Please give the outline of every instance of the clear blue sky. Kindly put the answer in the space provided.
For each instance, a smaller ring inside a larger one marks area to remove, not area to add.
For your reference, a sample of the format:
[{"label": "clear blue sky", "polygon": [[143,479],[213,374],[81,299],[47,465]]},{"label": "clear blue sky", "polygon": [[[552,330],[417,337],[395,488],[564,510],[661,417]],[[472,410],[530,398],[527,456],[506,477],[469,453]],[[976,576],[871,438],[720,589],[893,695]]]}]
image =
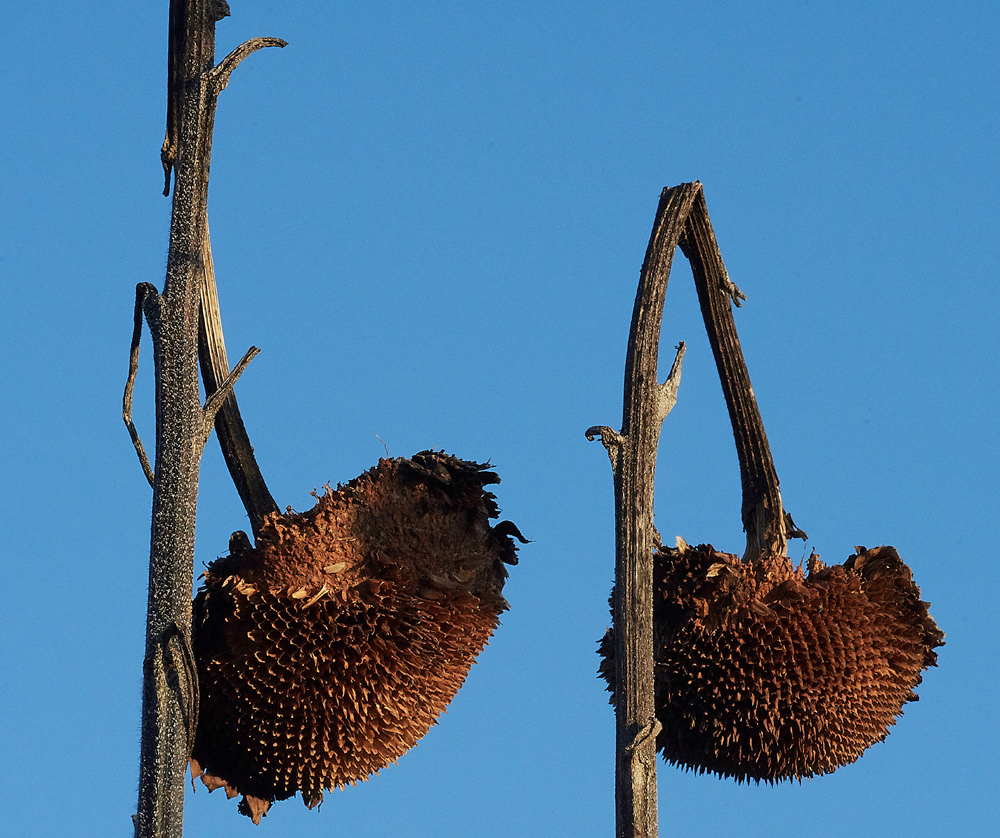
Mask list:
[{"label": "clear blue sky", "polygon": [[[988,2],[778,3],[232,2],[233,16],[218,26],[219,57],[248,36],[282,36],[290,46],[251,56],[222,96],[216,127],[209,212],[230,357],[262,347],[237,389],[253,442],[278,504],[308,508],[312,488],[353,478],[385,453],[401,457],[432,446],[497,464],[501,508],[531,539],[505,590],[513,608],[440,725],[396,765],[360,787],[329,795],[318,813],[288,800],[254,828],[220,792],[187,796],[187,836],[606,836],[613,833],[613,715],[595,671],[614,567],[611,474],[603,448],[583,438],[589,424],[620,424],[624,352],[636,282],[661,187],[701,179],[729,272],[750,298],[737,319],[789,509],[817,551],[836,563],[860,545],[894,544],[911,567],[948,642],[894,731],[853,766],[802,784],[752,788],[659,765],[661,836],[988,836],[997,830],[997,422],[998,10]],[[3,303],[0,311],[4,607],[0,611],[0,686],[4,835],[128,835],[135,802],[150,495],[120,417],[135,283],[163,281],[169,213],[158,156],[164,125],[167,3],[53,3],[4,5],[0,137]],[[685,260],[678,256],[667,300],[663,355],[681,338],[689,344],[678,405],[665,426],[660,450],[656,524],[664,535],[741,551],[737,457]],[[245,518],[213,439],[203,464],[196,567],[221,554]],[[152,368],[144,341],[136,421],[152,442]]]}]

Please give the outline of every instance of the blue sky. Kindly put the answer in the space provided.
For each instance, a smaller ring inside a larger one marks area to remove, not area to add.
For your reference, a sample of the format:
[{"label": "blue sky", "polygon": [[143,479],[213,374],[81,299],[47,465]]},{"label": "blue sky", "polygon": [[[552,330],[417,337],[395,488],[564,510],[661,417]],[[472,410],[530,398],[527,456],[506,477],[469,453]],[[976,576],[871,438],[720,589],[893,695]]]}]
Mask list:
[{"label": "blue sky", "polygon": [[[249,36],[282,36],[290,46],[251,56],[223,94],[216,123],[209,215],[230,358],[261,346],[237,393],[266,478],[279,504],[307,509],[310,489],[355,477],[385,453],[403,457],[430,446],[497,465],[499,505],[530,539],[504,591],[513,607],[441,723],[397,765],[357,788],[330,794],[318,813],[288,800],[254,828],[221,793],[188,795],[186,835],[608,836],[613,830],[614,719],[595,669],[614,569],[611,474],[603,448],[583,438],[588,425],[620,423],[624,351],[639,270],[661,187],[701,179],[729,273],[750,299],[736,317],[789,509],[812,539],[791,549],[839,563],[858,545],[894,544],[910,567],[948,641],[893,733],[852,766],[799,785],[748,787],[659,765],[660,834],[774,836],[995,835],[997,816],[996,621],[997,391],[998,13],[991,3],[412,3],[288,4],[233,0],[233,16],[218,26],[218,57]],[[53,3],[3,7],[0,267],[8,291],[0,315],[5,602],[0,618],[0,754],[8,767],[0,798],[9,835],[127,835],[135,802],[150,495],[120,417],[135,283],[163,281],[170,205],[161,195],[167,3]],[[742,551],[737,457],[686,262],[678,255],[665,309],[664,360],[680,338],[689,342],[678,405],[663,427],[655,519],[662,535]],[[230,533],[247,525],[213,438],[202,465],[196,568],[226,551]],[[135,412],[140,431],[152,440],[152,370],[145,342]]]}]

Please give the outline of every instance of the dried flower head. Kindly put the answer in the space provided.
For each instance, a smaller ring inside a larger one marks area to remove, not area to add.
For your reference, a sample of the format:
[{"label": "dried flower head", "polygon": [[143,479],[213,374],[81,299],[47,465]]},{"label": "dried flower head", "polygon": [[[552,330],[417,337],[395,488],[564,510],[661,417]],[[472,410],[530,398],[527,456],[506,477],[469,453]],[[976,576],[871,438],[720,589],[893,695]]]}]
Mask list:
[{"label": "dried flower head", "polygon": [[[661,548],[654,561],[654,641],[656,714],[663,727],[656,744],[668,761],[691,770],[749,781],[798,779],[831,772],[858,759],[869,746],[884,740],[906,702],[914,700],[923,669],[936,664],[935,648],[942,645],[944,635],[933,621],[908,568],[893,547],[861,548],[842,565],[825,567],[815,554],[808,562],[808,575],[788,561],[769,563],[766,573],[708,545],[692,548],[682,545],[679,550]],[[602,639],[600,672],[614,693],[614,642],[611,630]]]},{"label": "dried flower head", "polygon": [[327,490],[309,512],[268,516],[253,548],[244,533],[233,534],[229,555],[210,564],[195,603],[194,647],[201,687],[200,719],[192,757],[192,769],[210,789],[224,787],[230,797],[243,793],[240,811],[258,821],[272,803],[300,792],[309,808],[321,803],[324,791],[356,783],[395,761],[424,735],[456,693],[508,605],[501,592],[507,573],[503,563],[517,564],[511,534],[521,537],[512,523],[489,524],[499,514],[494,495],[482,487],[500,480],[487,466],[426,450],[410,459],[381,460],[378,466],[335,491]]}]

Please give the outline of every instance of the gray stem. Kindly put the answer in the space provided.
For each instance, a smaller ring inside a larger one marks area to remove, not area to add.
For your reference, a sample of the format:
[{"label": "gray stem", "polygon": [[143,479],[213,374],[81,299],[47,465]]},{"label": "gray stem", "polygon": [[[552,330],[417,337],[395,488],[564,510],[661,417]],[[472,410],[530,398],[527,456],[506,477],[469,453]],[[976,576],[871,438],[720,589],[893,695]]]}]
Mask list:
[{"label": "gray stem", "polygon": [[663,419],[675,400],[685,345],[681,344],[666,384],[657,383],[657,363],[664,301],[673,255],[684,229],[685,220],[700,189],[698,184],[684,184],[662,192],[640,277],[627,349],[622,430],[619,435],[600,425],[587,430],[588,439],[600,435],[611,456],[614,473],[616,516],[616,565],[613,616],[615,634],[616,698],[616,831],[618,838],[656,838],[657,814],[653,640],[653,555],[658,539],[653,523],[654,482],[658,442]]},{"label": "gray stem", "polygon": [[183,831],[184,780],[197,703],[196,675],[190,661],[191,606],[197,497],[204,415],[198,392],[198,315],[212,136],[219,81],[213,74],[214,27],[224,5],[216,0],[170,0],[170,18],[167,138],[161,156],[168,179],[173,169],[174,187],[166,279],[158,302],[155,325],[144,306],[153,337],[156,410],[156,436],[142,719],[138,812],[134,819],[137,838],[179,838]]}]

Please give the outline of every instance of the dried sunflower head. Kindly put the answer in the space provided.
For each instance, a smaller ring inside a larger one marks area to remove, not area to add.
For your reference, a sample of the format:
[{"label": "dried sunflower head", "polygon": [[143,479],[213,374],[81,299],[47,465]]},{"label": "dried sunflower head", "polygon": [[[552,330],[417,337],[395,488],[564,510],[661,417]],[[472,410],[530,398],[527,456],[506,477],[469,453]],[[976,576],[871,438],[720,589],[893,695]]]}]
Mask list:
[{"label": "dried sunflower head", "polygon": [[[706,544],[692,549],[685,545],[676,550],[660,548],[654,560],[654,641],[656,713],[662,727],[656,744],[668,761],[691,770],[749,781],[798,779],[831,772],[858,759],[869,746],[884,740],[906,702],[915,700],[923,669],[936,664],[935,648],[942,645],[944,636],[933,621],[908,568],[893,547],[861,548],[842,565],[827,567],[814,555],[808,563],[808,575],[788,561],[769,563],[766,573]],[[614,693],[614,641],[610,630],[600,644],[601,673]]]},{"label": "dried sunflower head", "polygon": [[269,516],[252,547],[244,533],[233,534],[229,555],[209,565],[195,603],[194,644],[201,689],[200,719],[192,756],[192,770],[211,788],[225,787],[230,797],[243,793],[240,811],[258,821],[272,803],[300,792],[310,808],[323,801],[323,791],[362,781],[401,756],[425,734],[456,693],[508,604],[501,594],[507,573],[504,563],[516,564],[516,549],[509,535],[521,536],[510,522],[490,526],[498,511],[494,495],[483,488],[500,479],[485,466],[427,450],[409,459],[382,460],[374,469],[334,491],[328,489],[309,512]]}]

